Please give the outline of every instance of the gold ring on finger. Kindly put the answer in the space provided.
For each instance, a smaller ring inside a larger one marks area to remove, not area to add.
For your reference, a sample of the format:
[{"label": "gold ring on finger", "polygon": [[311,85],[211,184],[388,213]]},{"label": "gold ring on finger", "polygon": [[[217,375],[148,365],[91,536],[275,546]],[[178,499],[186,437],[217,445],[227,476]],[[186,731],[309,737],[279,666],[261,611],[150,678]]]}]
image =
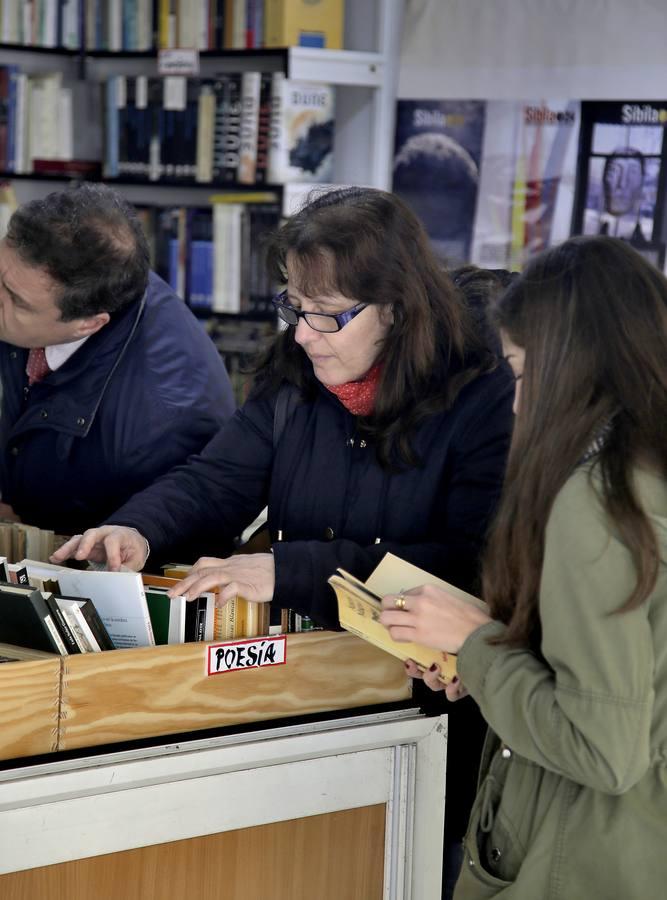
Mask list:
[{"label": "gold ring on finger", "polygon": [[394,604],[395,608],[401,610],[405,610],[406,606],[406,599],[404,593],[399,593],[396,598]]}]

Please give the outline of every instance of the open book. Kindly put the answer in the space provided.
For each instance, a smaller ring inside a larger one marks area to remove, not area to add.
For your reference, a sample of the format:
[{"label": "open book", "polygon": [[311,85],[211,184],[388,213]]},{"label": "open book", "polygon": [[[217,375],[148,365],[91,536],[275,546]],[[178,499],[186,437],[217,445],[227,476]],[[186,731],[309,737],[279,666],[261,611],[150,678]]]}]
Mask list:
[{"label": "open book", "polygon": [[347,630],[402,660],[413,659],[423,672],[435,664],[440,667],[442,681],[447,684],[456,674],[456,656],[412,642],[397,642],[391,638],[388,630],[379,621],[381,610],[381,596],[390,593],[398,593],[426,584],[436,585],[456,596],[481,608],[485,608],[481,600],[411,564],[388,552],[365,583],[340,568],[329,580],[337,595],[340,625]]}]

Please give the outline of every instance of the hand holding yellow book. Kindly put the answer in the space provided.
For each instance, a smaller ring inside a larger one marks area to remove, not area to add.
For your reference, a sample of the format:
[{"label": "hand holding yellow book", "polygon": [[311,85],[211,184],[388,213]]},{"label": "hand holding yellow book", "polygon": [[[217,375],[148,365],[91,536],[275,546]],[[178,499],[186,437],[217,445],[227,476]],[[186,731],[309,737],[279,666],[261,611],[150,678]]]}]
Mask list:
[{"label": "hand holding yellow book", "polygon": [[440,680],[447,685],[456,675],[456,656],[412,642],[397,642],[392,639],[386,627],[380,623],[381,597],[390,593],[400,593],[425,584],[433,584],[466,601],[484,609],[484,604],[477,598],[409,563],[388,552],[365,583],[340,568],[329,580],[337,595],[340,625],[347,630],[402,660],[414,659],[421,671],[425,671],[435,664],[440,668]]}]

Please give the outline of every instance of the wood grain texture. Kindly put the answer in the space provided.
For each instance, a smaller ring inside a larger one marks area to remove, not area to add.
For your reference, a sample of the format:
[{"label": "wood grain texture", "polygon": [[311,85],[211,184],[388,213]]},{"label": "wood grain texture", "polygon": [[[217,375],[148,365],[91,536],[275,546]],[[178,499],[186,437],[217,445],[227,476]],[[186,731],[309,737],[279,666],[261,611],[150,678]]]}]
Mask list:
[{"label": "wood grain texture", "polygon": [[287,665],[231,672],[206,677],[206,644],[191,644],[114,651],[63,658],[62,706],[59,749],[65,750],[168,734],[397,701],[410,697],[410,685],[400,661],[347,633],[319,632],[288,636]]},{"label": "wood grain texture", "polygon": [[60,658],[4,663],[0,665],[0,760],[51,752],[58,748],[59,740],[60,668]]},{"label": "wood grain texture", "polygon": [[385,804],[282,822],[111,854],[0,876],[0,896],[6,900],[160,900],[315,900],[382,900]]}]

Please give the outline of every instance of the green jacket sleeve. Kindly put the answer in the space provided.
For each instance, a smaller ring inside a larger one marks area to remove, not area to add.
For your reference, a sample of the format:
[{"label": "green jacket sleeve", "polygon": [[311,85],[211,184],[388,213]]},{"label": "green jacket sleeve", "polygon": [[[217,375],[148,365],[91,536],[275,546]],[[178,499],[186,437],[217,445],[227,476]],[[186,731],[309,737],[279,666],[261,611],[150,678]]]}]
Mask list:
[{"label": "green jacket sleeve", "polygon": [[586,469],[580,469],[557,496],[547,528],[539,602],[543,635],[541,649],[544,661],[528,650],[488,645],[488,637],[503,632],[503,625],[493,622],[476,631],[464,644],[459,655],[458,668],[461,679],[479,705],[490,726],[517,754],[578,783],[615,795],[629,790],[642,776],[649,766],[649,741],[653,694],[654,651],[649,618],[650,600],[628,613],[614,613],[626,600],[635,584],[635,572],[627,548],[612,534]]}]

